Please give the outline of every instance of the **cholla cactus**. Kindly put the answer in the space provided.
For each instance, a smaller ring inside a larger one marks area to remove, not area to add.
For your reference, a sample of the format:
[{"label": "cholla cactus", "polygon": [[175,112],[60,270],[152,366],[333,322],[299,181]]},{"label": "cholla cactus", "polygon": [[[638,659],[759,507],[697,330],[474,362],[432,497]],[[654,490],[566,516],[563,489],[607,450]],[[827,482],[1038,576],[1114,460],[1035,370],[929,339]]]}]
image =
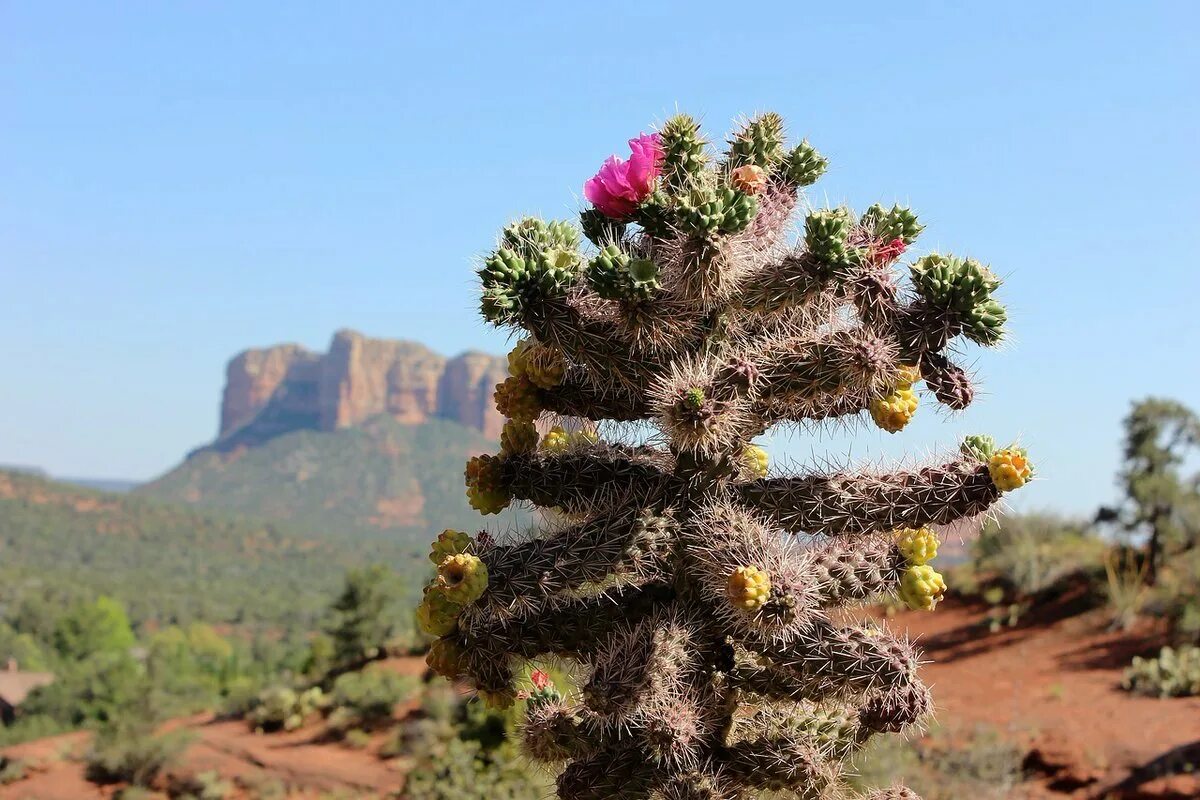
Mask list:
[{"label": "cholla cactus", "polygon": [[[508,543],[444,533],[431,555],[440,573],[427,589],[420,619],[437,636],[429,664],[446,677],[472,682],[483,699],[501,706],[531,696],[523,736],[528,755],[562,766],[557,793],[565,800],[723,800],[779,789],[812,798],[839,791],[841,765],[874,733],[906,731],[930,713],[930,694],[917,675],[918,653],[906,640],[873,625],[840,623],[829,611],[895,591],[913,608],[933,609],[946,587],[930,563],[939,543],[932,528],[976,516],[1033,476],[1023,451],[974,436],[949,460],[908,472],[811,472],[797,476],[770,474],[767,453],[750,442],[776,424],[872,419],[894,433],[917,411],[916,383],[954,410],[972,400],[971,380],[947,353],[960,336],[988,346],[1001,339],[1005,313],[992,296],[1000,282],[978,261],[933,253],[912,262],[908,289],[897,278],[895,264],[923,227],[908,208],[873,206],[860,216],[843,207],[809,212],[798,245],[785,237],[802,188],[819,178],[827,163],[807,141],[788,148],[779,116],[767,113],[742,125],[722,155],[712,151],[692,119],[681,115],[631,142],[630,160],[610,159],[584,189],[592,205],[580,218],[588,249],[571,223],[524,219],[507,227],[481,270],[483,317],[525,336],[511,357],[514,375],[496,390],[497,406],[511,419],[500,455],[474,458],[467,469],[468,493],[478,510],[493,514],[515,501],[557,511],[558,521]],[[565,697],[517,684],[528,660],[567,659],[580,665],[580,691]],[[660,435],[643,444],[607,442],[578,428],[621,431],[626,422],[656,427]],[[550,429],[535,446],[532,421],[577,418]],[[915,797],[906,788],[877,790],[872,798]],[[802,547],[796,533],[821,543]]]}]

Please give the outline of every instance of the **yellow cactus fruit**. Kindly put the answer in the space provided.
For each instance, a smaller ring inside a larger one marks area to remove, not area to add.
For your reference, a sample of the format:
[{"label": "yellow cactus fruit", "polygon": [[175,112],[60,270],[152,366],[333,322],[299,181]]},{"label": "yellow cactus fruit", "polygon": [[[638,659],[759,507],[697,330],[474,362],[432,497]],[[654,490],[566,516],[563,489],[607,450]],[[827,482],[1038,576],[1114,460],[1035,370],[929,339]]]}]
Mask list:
[{"label": "yellow cactus fruit", "polygon": [[1032,478],[1033,470],[1024,450],[1017,448],[1006,448],[995,452],[990,457],[988,463],[989,472],[993,482],[1001,492],[1010,491],[1020,488]]},{"label": "yellow cactus fruit", "polygon": [[528,339],[521,339],[508,354],[507,358],[509,375],[519,377],[525,375],[526,365],[526,353],[532,345],[532,341]]},{"label": "yellow cactus fruit", "polygon": [[752,164],[747,164],[735,168],[730,174],[731,181],[734,187],[745,194],[754,195],[761,193],[767,184],[767,173],[763,168]]},{"label": "yellow cactus fruit", "polygon": [[900,597],[912,610],[933,610],[944,595],[947,587],[942,576],[929,565],[917,565],[908,568],[902,577],[899,592]]},{"label": "yellow cactus fruit", "polygon": [[472,539],[467,533],[451,529],[445,529],[432,544],[429,558],[435,565],[439,564],[448,556],[466,552],[472,543]]},{"label": "yellow cactus fruit", "polygon": [[918,367],[913,365],[901,365],[896,377],[895,386],[896,389],[909,389],[921,380],[921,374]]},{"label": "yellow cactus fruit", "polygon": [[560,453],[567,450],[571,443],[570,435],[560,426],[555,426],[548,431],[542,439],[541,448],[547,452],[552,453]]},{"label": "yellow cactus fruit", "polygon": [[508,377],[504,382],[497,384],[494,396],[496,407],[501,414],[509,419],[526,422],[534,422],[543,410],[537,395],[537,388],[527,376]]},{"label": "yellow cactus fruit", "polygon": [[729,576],[726,590],[728,598],[737,607],[747,611],[756,611],[766,603],[769,597],[771,586],[769,573],[754,566],[742,566],[735,569]]},{"label": "yellow cactus fruit", "polygon": [[462,648],[451,639],[438,639],[432,642],[426,656],[426,665],[435,673],[451,680],[457,678],[462,672],[461,660],[463,653]]},{"label": "yellow cactus fruit", "polygon": [[501,436],[501,455],[507,455],[518,453],[526,453],[534,450],[538,447],[539,435],[534,425],[530,422],[521,422],[514,420],[508,420],[503,426]]},{"label": "yellow cactus fruit", "polygon": [[488,586],[488,573],[486,567],[478,557],[465,553],[447,556],[438,567],[436,582],[436,588],[442,591],[447,600],[461,606],[467,605],[476,601],[482,596]]},{"label": "yellow cactus fruit", "polygon": [[769,457],[765,449],[755,445],[747,445],[742,450],[740,456],[741,464],[748,473],[756,478],[764,478],[768,473]]},{"label": "yellow cactus fruit", "polygon": [[493,514],[498,513],[508,506],[512,498],[500,482],[500,471],[501,461],[497,456],[482,455],[471,458],[465,470],[468,497],[471,507],[483,514]]},{"label": "yellow cactus fruit", "polygon": [[480,689],[476,692],[487,708],[495,710],[505,710],[513,706],[516,698],[516,694],[513,690],[492,691]]},{"label": "yellow cactus fruit", "polygon": [[917,529],[902,529],[897,532],[897,545],[900,551],[911,565],[925,565],[934,559],[937,555],[939,543],[937,535],[929,528],[924,527]]},{"label": "yellow cactus fruit", "polygon": [[535,342],[529,339],[522,339],[508,355],[509,372],[512,376],[528,378],[536,387],[550,390],[562,382],[566,369],[566,364],[560,352],[552,347]]},{"label": "yellow cactus fruit", "polygon": [[888,395],[872,400],[870,404],[870,413],[876,424],[881,428],[891,433],[899,432],[909,423],[917,409],[919,401],[915,393],[910,389],[898,389]]},{"label": "yellow cactus fruit", "polygon": [[450,602],[436,586],[427,586],[424,591],[423,599],[417,610],[417,623],[421,631],[432,636],[446,636],[455,629],[458,617],[461,611],[461,606]]}]

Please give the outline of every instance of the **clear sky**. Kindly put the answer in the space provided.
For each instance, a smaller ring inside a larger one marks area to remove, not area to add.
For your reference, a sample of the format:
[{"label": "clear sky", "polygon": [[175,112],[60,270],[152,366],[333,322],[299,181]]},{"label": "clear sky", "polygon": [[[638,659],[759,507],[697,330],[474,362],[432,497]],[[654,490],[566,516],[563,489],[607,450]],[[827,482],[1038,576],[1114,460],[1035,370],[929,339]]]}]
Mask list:
[{"label": "clear sky", "polygon": [[798,460],[830,452],[878,459],[952,443],[964,431],[1022,437],[1046,479],[1025,493],[1023,505],[1084,511],[1112,495],[1122,416],[1131,398],[1157,392],[1200,406],[1198,210],[1200,119],[1200,2],[776,3],[432,3],[62,2],[8,0],[0,8],[0,461],[39,465],[57,474],[148,479],[215,434],[224,363],[239,349],[291,340],[320,349],[340,326],[379,336],[417,338],[447,355],[470,347],[501,351],[505,340],[476,318],[471,266],[502,224],[518,213],[572,216],[584,180],[629,138],[680,108],[702,117],[717,136],[742,112],[776,109],[833,161],[812,197],[862,208],[875,201],[910,203],[929,226],[919,245],[977,256],[1003,275],[1014,337],[1005,351],[969,351],[987,393],[964,415],[947,420],[928,402],[918,421],[894,438],[869,429],[854,438],[791,436],[773,449]]}]

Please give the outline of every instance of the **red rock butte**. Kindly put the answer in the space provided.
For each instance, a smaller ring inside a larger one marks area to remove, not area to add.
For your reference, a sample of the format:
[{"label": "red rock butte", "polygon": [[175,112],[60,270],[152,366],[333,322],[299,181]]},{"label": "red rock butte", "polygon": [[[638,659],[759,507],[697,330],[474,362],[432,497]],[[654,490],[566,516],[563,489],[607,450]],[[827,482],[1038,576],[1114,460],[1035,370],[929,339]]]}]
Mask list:
[{"label": "red rock butte", "polygon": [[241,352],[227,364],[218,442],[236,439],[248,444],[298,429],[332,430],[354,426],[373,416],[388,414],[403,423],[418,424],[434,418],[451,420],[479,430],[489,437],[498,437],[504,421],[495,409],[491,398],[495,385],[508,375],[504,357],[469,351],[448,359],[417,342],[370,338],[349,329],[336,332],[326,353],[318,353],[292,343]]}]

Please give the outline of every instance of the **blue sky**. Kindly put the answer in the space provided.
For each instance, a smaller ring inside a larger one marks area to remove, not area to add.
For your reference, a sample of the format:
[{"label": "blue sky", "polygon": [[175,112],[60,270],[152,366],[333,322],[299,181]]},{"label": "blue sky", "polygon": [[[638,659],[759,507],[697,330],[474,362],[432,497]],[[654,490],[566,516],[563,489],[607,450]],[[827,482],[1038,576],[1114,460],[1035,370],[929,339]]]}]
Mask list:
[{"label": "blue sky", "polygon": [[875,201],[910,203],[928,225],[919,247],[975,255],[1004,275],[1014,341],[1002,351],[970,351],[986,393],[965,415],[948,419],[928,407],[904,434],[779,438],[775,452],[797,460],[827,453],[883,459],[952,443],[963,431],[1022,437],[1046,478],[1024,494],[1023,505],[1085,511],[1111,495],[1122,416],[1133,397],[1157,392],[1200,406],[1198,239],[1200,3],[762,3],[747,5],[624,3],[112,3],[0,2],[0,336],[5,384],[0,393],[0,463],[36,463],[58,474],[149,478],[213,435],[225,361],[239,349],[291,340],[319,349],[340,326],[380,336],[419,338],[441,352],[502,348],[505,340],[476,318],[471,265],[504,222],[518,214],[573,215],[583,181],[629,138],[680,108],[701,116],[718,137],[740,113],[774,108],[833,161],[812,197],[862,208]]}]

